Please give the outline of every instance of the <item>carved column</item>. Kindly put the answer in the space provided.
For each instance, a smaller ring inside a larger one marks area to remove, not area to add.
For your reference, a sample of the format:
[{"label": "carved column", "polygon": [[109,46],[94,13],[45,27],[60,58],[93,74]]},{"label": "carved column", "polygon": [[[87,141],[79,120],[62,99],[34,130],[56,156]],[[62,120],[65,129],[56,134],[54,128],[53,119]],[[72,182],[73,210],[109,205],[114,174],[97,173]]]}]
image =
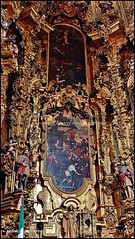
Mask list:
[{"label": "carved column", "polygon": [[[108,207],[110,208],[114,208],[113,198],[112,196],[114,188],[114,179],[112,174],[111,176],[111,169],[110,152],[110,143],[109,132],[109,128],[107,127],[106,114],[105,109],[105,105],[102,104],[101,108],[102,122],[102,127],[101,146],[103,151],[104,163],[105,170],[106,174],[104,177],[104,197],[105,209],[106,211]],[[108,215],[106,223],[108,223],[108,229],[110,232],[110,227],[112,230],[112,226],[109,218],[112,218],[112,216],[109,211],[109,214],[104,214],[107,215]],[[115,224],[114,223],[113,228],[115,228]],[[113,236],[113,232],[111,232],[112,234]],[[109,223],[108,221],[109,219]]]},{"label": "carved column", "polygon": [[96,123],[96,129],[97,145],[98,161],[98,169],[99,167],[98,174],[98,179],[99,187],[100,201],[100,205],[101,217],[103,216],[104,212],[104,200],[103,185],[103,172],[101,164],[102,154],[101,156],[100,143],[100,137],[101,127],[99,113],[96,109],[95,113]]},{"label": "carved column", "polygon": [[6,75],[4,71],[4,74],[3,75],[2,73],[1,80],[1,126],[2,128],[3,121],[5,117],[5,114],[7,109],[6,100],[7,100],[6,96],[6,92],[8,84],[8,71]]},{"label": "carved column", "polygon": [[7,35],[7,31],[9,30],[9,26],[11,22],[9,21],[8,16],[8,11],[7,7],[9,7],[5,5],[5,6],[3,9],[4,2],[1,9],[1,32],[2,36],[1,43],[1,126],[2,128],[3,120],[5,119],[7,107],[6,103],[7,99],[7,92],[6,92],[8,88],[9,73],[10,73],[12,69],[13,53],[10,46],[10,41],[6,35]]},{"label": "carved column", "polygon": [[110,71],[111,85],[111,93],[112,97],[111,98],[111,102],[113,106],[114,111],[113,116],[114,117],[113,122],[113,129],[117,138],[117,141],[119,149],[120,150],[126,147],[127,145],[126,125],[125,120],[126,116],[125,103],[125,92],[123,92],[122,86],[122,81],[119,73],[120,65],[117,58],[118,58],[118,52],[116,51],[107,56],[109,61],[108,66],[108,70]]},{"label": "carved column", "polygon": [[[34,87],[32,91],[33,101],[33,111],[31,117],[29,133],[29,137],[30,147],[32,154],[33,159],[33,163],[35,166],[36,167],[38,159],[39,152],[38,152],[41,141],[40,123],[39,121],[40,115],[40,109],[39,92],[37,88],[35,86],[35,90]],[[39,169],[40,168],[37,168],[37,172]]]},{"label": "carved column", "polygon": [[[112,95],[111,99],[111,103],[113,106],[113,110],[114,110],[113,114],[112,129],[114,133],[114,138],[116,147],[115,151],[118,150],[116,151],[118,152],[114,152],[116,157],[117,162],[119,162],[119,155],[123,158],[127,165],[131,165],[130,167],[132,168],[132,162],[131,162],[126,159],[126,148],[128,151],[131,146],[131,145],[129,137],[129,122],[128,113],[126,107],[126,95],[124,91],[123,90],[123,83],[120,74],[119,52],[119,51],[122,45],[127,43],[128,42],[123,40],[123,44],[119,45],[119,47],[117,46],[117,42],[116,44],[111,46],[112,51],[108,51],[108,55],[107,56],[109,61],[108,66],[108,70],[110,74],[111,88],[110,86],[111,95]],[[119,220],[124,220],[125,227],[127,231],[126,237],[127,236],[131,236],[133,231],[132,232],[132,227],[133,225],[131,211],[133,211],[132,203],[132,199],[129,199],[130,201],[130,206],[131,204],[130,208],[128,204],[128,199],[125,199],[127,200],[122,199],[121,204],[121,210],[122,212],[120,217]],[[121,215],[125,215],[125,208],[126,208],[128,216],[126,218]],[[118,180],[117,183],[118,185]],[[128,218],[129,220],[126,219]]]},{"label": "carved column", "polygon": [[101,106],[100,104],[101,112],[101,139],[100,137],[102,151],[103,155],[101,156],[103,157],[102,160],[103,160],[102,162],[104,169],[107,174],[110,173],[110,159],[109,152],[110,144],[109,133],[107,125],[106,116],[106,111],[105,113],[106,106],[104,104],[106,103],[104,102],[103,101]]}]

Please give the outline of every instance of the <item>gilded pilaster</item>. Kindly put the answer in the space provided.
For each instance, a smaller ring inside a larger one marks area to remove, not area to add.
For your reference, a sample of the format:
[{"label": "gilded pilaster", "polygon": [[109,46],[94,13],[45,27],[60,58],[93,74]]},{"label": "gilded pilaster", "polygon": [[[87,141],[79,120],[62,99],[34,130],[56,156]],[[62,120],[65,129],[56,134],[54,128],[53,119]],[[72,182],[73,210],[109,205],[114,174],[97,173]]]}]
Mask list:
[{"label": "gilded pilaster", "polygon": [[113,52],[111,56],[108,56],[109,63],[108,64],[108,69],[110,73],[111,81],[111,100],[113,107],[114,111],[113,116],[113,124],[115,135],[117,135],[117,141],[119,149],[120,151],[123,147],[124,149],[127,145],[127,141],[126,128],[125,118],[127,119],[126,115],[125,104],[125,93],[122,89],[122,80],[120,77],[119,72],[120,66],[118,60],[117,61],[119,52]]}]

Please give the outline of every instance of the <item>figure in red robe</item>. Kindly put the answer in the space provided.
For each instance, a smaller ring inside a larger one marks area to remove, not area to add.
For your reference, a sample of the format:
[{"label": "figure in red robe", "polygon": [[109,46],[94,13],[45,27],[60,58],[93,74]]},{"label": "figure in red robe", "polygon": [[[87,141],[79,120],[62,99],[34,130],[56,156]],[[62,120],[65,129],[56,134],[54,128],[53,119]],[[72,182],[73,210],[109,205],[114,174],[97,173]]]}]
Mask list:
[{"label": "figure in red robe", "polygon": [[22,154],[19,156],[18,157],[16,161],[17,174],[18,184],[17,189],[26,189],[27,185],[27,181],[29,176],[30,171],[29,173],[29,150],[26,148],[25,148]]}]

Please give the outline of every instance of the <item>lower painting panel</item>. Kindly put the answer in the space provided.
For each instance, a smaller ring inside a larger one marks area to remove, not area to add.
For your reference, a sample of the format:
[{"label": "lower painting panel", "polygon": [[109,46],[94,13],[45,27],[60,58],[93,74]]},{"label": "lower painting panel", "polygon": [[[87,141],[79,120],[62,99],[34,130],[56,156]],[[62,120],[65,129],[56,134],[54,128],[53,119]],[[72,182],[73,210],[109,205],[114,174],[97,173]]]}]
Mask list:
[{"label": "lower painting panel", "polygon": [[59,115],[54,118],[49,116],[47,122],[48,120],[48,126],[47,141],[48,145],[47,148],[46,173],[49,176],[53,176],[56,184],[62,191],[68,192],[72,192],[79,189],[81,187],[84,178],[90,178],[89,150],[88,127],[88,122],[84,120],[79,119],[69,115],[64,116],[64,114]]}]

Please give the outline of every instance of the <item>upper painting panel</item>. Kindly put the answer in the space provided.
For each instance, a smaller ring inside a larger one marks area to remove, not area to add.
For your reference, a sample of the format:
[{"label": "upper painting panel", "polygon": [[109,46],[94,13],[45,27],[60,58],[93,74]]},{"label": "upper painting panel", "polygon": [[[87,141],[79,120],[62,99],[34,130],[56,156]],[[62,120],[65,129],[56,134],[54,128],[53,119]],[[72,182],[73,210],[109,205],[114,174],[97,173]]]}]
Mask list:
[{"label": "upper painting panel", "polygon": [[50,84],[56,81],[64,88],[68,85],[74,86],[80,82],[82,84],[86,84],[86,77],[85,60],[84,39],[83,35],[77,30],[75,28],[67,26],[68,25],[57,25],[59,26],[55,26],[55,30],[50,33],[50,37],[49,58],[49,71],[48,80]]}]

